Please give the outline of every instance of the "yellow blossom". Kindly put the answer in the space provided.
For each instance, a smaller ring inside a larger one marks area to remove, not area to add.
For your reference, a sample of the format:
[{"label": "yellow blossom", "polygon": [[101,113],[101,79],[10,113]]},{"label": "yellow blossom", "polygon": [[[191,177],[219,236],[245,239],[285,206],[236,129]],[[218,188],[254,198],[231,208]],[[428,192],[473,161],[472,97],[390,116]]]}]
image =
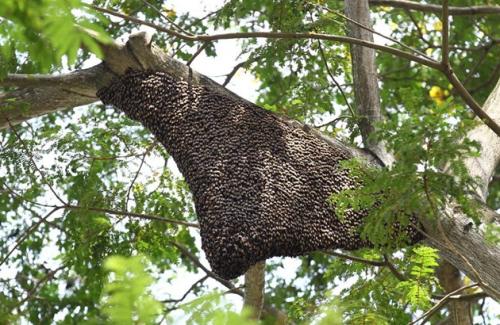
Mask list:
[{"label": "yellow blossom", "polygon": [[439,86],[432,86],[429,92],[429,95],[436,104],[441,105],[444,101],[444,100],[449,93],[447,90],[443,91]]},{"label": "yellow blossom", "polygon": [[443,26],[441,21],[439,20],[435,22],[433,26],[436,31],[442,31]]}]

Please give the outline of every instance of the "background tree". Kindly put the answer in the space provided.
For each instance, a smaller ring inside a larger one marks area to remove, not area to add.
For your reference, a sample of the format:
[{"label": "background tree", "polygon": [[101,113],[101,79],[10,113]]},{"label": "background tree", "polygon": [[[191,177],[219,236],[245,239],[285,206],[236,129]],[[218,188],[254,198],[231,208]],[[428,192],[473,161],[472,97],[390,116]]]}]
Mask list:
[{"label": "background tree", "polygon": [[[498,299],[498,221],[498,217],[500,182],[492,175],[500,158],[499,128],[498,45],[499,6],[478,1],[429,2],[393,1],[228,1],[201,18],[179,13],[160,1],[94,2],[88,5],[75,1],[28,2],[6,0],[1,9],[1,72],[0,124],[2,128],[0,180],[0,204],[2,228],[1,264],[3,275],[0,314],[4,323],[22,319],[35,323],[64,322],[168,322],[182,314],[194,323],[243,321],[223,298],[227,292],[243,296],[242,281],[228,282],[208,270],[197,241],[196,219],[187,187],[168,167],[169,156],[145,129],[114,110],[97,103],[77,109],[64,109],[97,102],[96,90],[116,74],[159,52],[144,52],[133,45],[150,40],[138,37],[126,47],[116,46],[112,40],[145,25],[158,30],[154,43],[190,65],[201,52],[216,57],[216,41],[241,37],[241,61],[222,83],[226,85],[242,67],[260,82],[258,105],[308,124],[353,146],[362,144],[376,154],[389,168],[364,169],[355,161],[347,165],[367,186],[332,197],[342,215],[342,207],[371,208],[363,234],[384,248],[388,236],[384,224],[411,214],[419,215],[429,234],[427,243],[435,247],[417,246],[395,251],[381,248],[356,252],[320,252],[304,256],[291,280],[278,275],[283,259],[273,259],[266,264],[265,301],[262,314],[268,322],[286,317],[295,322],[393,323],[420,322],[469,324],[473,314],[487,324],[494,315],[483,308],[494,303],[488,296]],[[150,283],[175,283],[178,270],[201,273],[186,293],[172,292],[158,304],[147,291]],[[246,275],[247,304],[259,306],[263,271],[256,267]],[[383,28],[388,46],[373,43],[369,9],[376,30]],[[106,64],[84,69],[93,53],[105,59]],[[444,257],[437,269],[438,252]],[[170,72],[181,74],[185,66]],[[74,71],[66,75],[56,74],[66,70]]]}]

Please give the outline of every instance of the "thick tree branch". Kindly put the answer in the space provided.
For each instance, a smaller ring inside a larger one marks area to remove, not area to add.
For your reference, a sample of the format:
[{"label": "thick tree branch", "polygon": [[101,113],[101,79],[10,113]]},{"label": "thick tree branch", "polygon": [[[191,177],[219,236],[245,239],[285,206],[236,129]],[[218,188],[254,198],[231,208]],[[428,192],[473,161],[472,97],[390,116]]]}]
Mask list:
[{"label": "thick tree branch", "polygon": [[13,126],[32,118],[40,116],[53,112],[89,104],[97,101],[96,92],[96,78],[99,78],[104,72],[102,64],[88,69],[61,75],[8,75],[6,79],[0,81],[0,87],[14,87],[18,89],[10,91],[0,92],[0,129],[9,128],[8,119]]},{"label": "thick tree branch", "polygon": [[[436,5],[424,3],[420,3],[415,1],[397,0],[369,0],[371,6],[387,6],[404,9],[413,10],[424,12],[437,14],[437,15],[441,14],[442,8],[440,5]],[[482,6],[454,7],[449,7],[449,14],[457,16],[462,15],[468,16],[471,15],[500,15],[500,6],[492,6],[484,5]]]},{"label": "thick tree branch", "polygon": [[[374,50],[369,48],[357,45],[351,44],[350,48],[352,60],[352,69],[355,94],[357,115],[359,116],[359,126],[365,147],[370,150],[387,165],[391,165],[394,160],[391,154],[388,153],[383,142],[376,141],[370,137],[376,128],[376,124],[384,120],[381,109]],[[348,35],[353,38],[363,40],[369,42],[373,42],[373,37],[368,0],[345,0],[345,9],[346,15],[349,19],[348,27]]]},{"label": "thick tree branch", "polygon": [[[500,163],[500,138],[489,128],[485,125],[480,125],[468,134],[468,139],[478,142],[481,147],[481,149],[479,157],[470,157],[465,162],[471,176],[479,178],[479,185],[477,189],[477,193],[482,200],[485,201],[488,194],[488,185],[495,173],[495,169]],[[497,84],[483,106],[483,110],[488,114],[498,123],[500,123],[500,80],[498,80]]]},{"label": "thick tree branch", "polygon": [[[487,294],[500,300],[500,269],[497,264],[500,259],[500,247],[486,243],[483,231],[479,228],[470,228],[470,219],[457,207],[450,205],[439,220],[445,233],[439,232],[433,222],[427,220],[426,228],[431,238],[431,243],[440,249],[444,257],[470,277],[476,280],[476,276],[486,285],[484,289]],[[206,77],[195,72],[185,65],[175,60],[150,43],[150,38],[144,33],[140,33],[130,37],[127,46],[112,46],[106,52],[105,68],[100,67],[102,74],[95,73],[93,79],[102,86],[110,82],[113,74],[122,74],[129,68],[159,71],[167,73],[173,78],[186,80],[195,85],[202,85],[211,91],[227,97],[236,97],[241,100],[238,96]],[[498,150],[500,143],[494,141],[489,143],[497,135],[484,125],[471,132],[472,137],[477,130],[477,135],[483,142],[483,150],[476,163],[489,171],[491,159],[497,160],[500,150]],[[347,150],[360,160],[375,166],[377,165],[370,154],[358,149],[347,146],[339,141],[324,136],[297,122],[281,117],[285,122],[308,130],[332,146]],[[499,114],[497,109],[500,92],[500,87],[497,86],[485,105],[485,110],[492,114]],[[485,219],[494,220],[500,220],[500,216],[485,206],[482,212]],[[453,247],[442,244],[446,242],[444,235],[453,243]],[[494,148],[491,152],[487,151],[490,147]],[[462,256],[468,256],[465,262]],[[474,166],[470,171],[474,174]]]},{"label": "thick tree branch", "polygon": [[249,308],[251,313],[251,318],[256,320],[260,319],[264,302],[265,269],[265,261],[261,261],[249,268],[249,269],[245,274],[245,291],[243,308]]}]

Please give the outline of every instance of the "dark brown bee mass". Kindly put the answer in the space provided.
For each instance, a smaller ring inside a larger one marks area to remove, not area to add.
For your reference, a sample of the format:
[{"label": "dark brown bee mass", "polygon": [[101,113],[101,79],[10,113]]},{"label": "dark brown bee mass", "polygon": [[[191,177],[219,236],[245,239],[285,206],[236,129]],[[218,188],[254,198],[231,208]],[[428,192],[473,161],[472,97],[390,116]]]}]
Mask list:
[{"label": "dark brown bee mass", "polygon": [[335,148],[316,136],[257,106],[230,96],[226,96],[202,86],[196,86],[174,79],[165,73],[130,72],[97,93],[103,102],[115,105],[131,118],[139,121],[153,132],[156,137],[173,157],[191,189],[201,229],[202,246],[214,272],[227,279],[242,275],[249,267],[257,262],[273,256],[295,256],[317,250],[340,248],[352,250],[368,246],[367,242],[360,239],[358,232],[364,213],[350,211],[342,221],[336,217],[328,201],[329,195],[356,185],[347,172],[339,167],[339,162],[352,157],[347,151]]}]

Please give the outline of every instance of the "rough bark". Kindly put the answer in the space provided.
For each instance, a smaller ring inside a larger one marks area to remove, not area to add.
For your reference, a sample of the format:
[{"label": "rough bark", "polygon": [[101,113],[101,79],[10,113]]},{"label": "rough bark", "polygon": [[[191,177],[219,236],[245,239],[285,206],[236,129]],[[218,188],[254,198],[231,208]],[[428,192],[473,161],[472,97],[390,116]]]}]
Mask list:
[{"label": "rough bark", "polygon": [[245,274],[245,294],[243,308],[249,308],[251,313],[251,319],[257,320],[261,318],[261,312],[264,305],[264,295],[265,273],[265,261],[261,261],[256,264],[249,269]]},{"label": "rough bark", "polygon": [[[390,165],[393,161],[393,157],[387,151],[383,142],[375,141],[371,136],[376,128],[376,124],[381,122],[384,118],[382,114],[380,101],[379,90],[375,60],[375,51],[370,48],[351,44],[350,49],[352,60],[352,70],[355,93],[356,110],[360,120],[358,122],[365,147],[372,151],[375,155],[383,161],[385,165]],[[372,29],[368,0],[345,0],[345,12],[347,17],[360,24],[369,28],[365,29],[354,23],[348,21],[348,36],[366,41],[373,42],[373,33],[367,29]]]},{"label": "rough bark", "polygon": [[[481,199],[482,201],[486,201],[488,194],[488,186],[494,175],[496,167],[500,164],[500,138],[485,125],[480,125],[469,133],[468,138],[477,142],[481,145],[481,151],[479,157],[472,157],[467,159],[465,163],[472,177],[477,177],[479,181],[477,189],[477,194]],[[489,97],[483,106],[483,110],[491,116],[496,122],[500,121],[500,79]]]},{"label": "rough bark", "polygon": [[50,113],[66,109],[89,104],[98,101],[96,94],[96,79],[103,75],[104,69],[102,64],[88,69],[61,75],[50,76],[28,75],[19,75],[9,76],[4,80],[0,80],[0,86],[11,87],[16,87],[17,89],[8,92],[0,93],[0,129],[8,128],[9,124],[15,125],[27,120]]},{"label": "rough bark", "polygon": [[[464,286],[464,284],[459,270],[454,266],[445,260],[442,260],[438,269],[437,270],[437,276],[442,287],[446,293],[452,292]],[[451,301],[448,305],[449,316],[448,317],[451,323],[457,325],[468,325],[473,324],[471,309],[471,301]]]},{"label": "rough bark", "polygon": [[[449,262],[468,275],[472,279],[481,283],[484,290],[496,300],[500,300],[500,282],[498,282],[500,271],[498,264],[500,260],[500,247],[486,242],[484,238],[484,225],[488,223],[498,224],[500,220],[499,214],[483,205],[482,210],[482,219],[483,225],[479,227],[471,227],[471,220],[461,211],[460,207],[450,203],[442,213],[440,218],[436,221],[422,218],[426,230],[431,237],[429,243],[439,249],[442,256]],[[470,174],[478,179],[477,195],[479,204],[483,204],[487,196],[488,185],[500,160],[500,138],[488,128],[480,125],[468,133],[468,138],[477,141],[482,147],[479,156],[467,158],[464,162]],[[492,116],[497,123],[500,121],[500,80],[483,106],[483,110]]]},{"label": "rough bark", "polygon": [[[384,119],[381,110],[375,61],[375,50],[351,44],[352,67],[357,111],[362,118],[359,124],[365,146],[377,155],[386,165],[392,163],[393,157],[387,152],[383,143],[372,140],[369,135],[375,131],[376,124]],[[485,201],[489,182],[500,159],[500,138],[484,124],[472,131],[469,137],[479,143],[483,149],[480,157],[467,159],[466,164],[472,176],[477,176],[481,181],[478,188],[478,193],[481,199]],[[358,24],[349,23],[348,36],[373,42],[372,26],[370,18],[369,4],[384,2],[385,1],[352,0],[345,0],[345,6],[346,16],[367,28],[361,28]],[[441,237],[436,241],[431,241],[432,244],[445,243],[448,250],[455,250],[455,257],[462,255],[461,262],[471,266],[458,247],[451,246],[446,233],[451,228],[441,226],[437,227],[426,220],[427,229],[446,229],[433,234]],[[499,99],[500,93],[497,86],[482,109],[487,113],[498,123],[500,116]],[[432,10],[437,13],[441,13],[441,6],[433,6],[421,5],[406,1],[386,1],[392,3],[390,5],[405,5],[409,9]],[[464,311],[470,310],[470,305],[466,302],[456,302],[450,307],[450,312],[454,312],[458,320],[465,320]],[[446,261],[446,276],[450,276],[447,283],[458,284],[461,280],[460,273],[457,268]],[[462,215],[456,220],[450,219],[445,215],[445,219],[451,222],[460,220],[464,222],[470,221]],[[465,13],[459,9],[453,8],[453,14]],[[492,260],[494,264],[498,262],[498,256]],[[484,256],[479,258],[486,261],[488,257]],[[443,272],[440,278],[445,281]]]}]

